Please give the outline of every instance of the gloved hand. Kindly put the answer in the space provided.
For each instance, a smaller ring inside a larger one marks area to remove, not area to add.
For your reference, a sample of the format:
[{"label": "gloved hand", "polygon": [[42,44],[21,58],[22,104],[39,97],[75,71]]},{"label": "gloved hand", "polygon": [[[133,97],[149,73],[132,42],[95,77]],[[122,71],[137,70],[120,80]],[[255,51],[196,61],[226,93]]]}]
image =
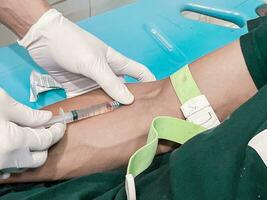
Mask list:
[{"label": "gloved hand", "polygon": [[[23,169],[40,167],[47,160],[48,148],[60,140],[63,136],[66,128],[64,124],[56,124],[47,129],[43,128],[28,128],[31,127],[39,127],[51,119],[52,113],[48,111],[43,111],[33,110],[17,102],[9,96],[4,90],[0,88],[0,171],[7,169]],[[10,174],[8,173],[0,173],[0,179],[4,179],[9,178]]]},{"label": "gloved hand", "polygon": [[48,71],[50,75],[64,87],[69,97],[77,95],[86,92],[90,83],[92,86],[92,80],[99,84],[109,96],[123,104],[129,104],[133,102],[134,98],[125,85],[121,82],[117,76],[128,75],[137,79],[142,82],[155,80],[154,76],[145,66],[127,58],[122,55],[91,34],[82,29],[64,17],[56,9],[51,9],[42,16],[37,23],[33,25],[23,39],[17,42],[26,48],[36,63]]}]

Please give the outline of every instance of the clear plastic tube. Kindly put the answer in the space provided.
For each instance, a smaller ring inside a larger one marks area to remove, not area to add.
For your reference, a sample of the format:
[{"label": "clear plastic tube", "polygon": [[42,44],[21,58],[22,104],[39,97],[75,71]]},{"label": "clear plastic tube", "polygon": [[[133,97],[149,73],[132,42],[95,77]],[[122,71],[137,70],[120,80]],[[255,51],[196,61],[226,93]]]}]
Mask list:
[{"label": "clear plastic tube", "polygon": [[65,113],[62,108],[61,110],[60,108],[60,115],[52,117],[52,119],[43,126],[48,127],[49,127],[56,123],[63,123],[67,124],[72,122],[77,121],[88,118],[106,113],[111,112],[116,109],[120,107],[121,105],[120,103],[116,101],[111,101],[113,102],[108,102],[100,104],[99,104],[85,108],[79,109],[80,110],[75,110],[68,112]]}]

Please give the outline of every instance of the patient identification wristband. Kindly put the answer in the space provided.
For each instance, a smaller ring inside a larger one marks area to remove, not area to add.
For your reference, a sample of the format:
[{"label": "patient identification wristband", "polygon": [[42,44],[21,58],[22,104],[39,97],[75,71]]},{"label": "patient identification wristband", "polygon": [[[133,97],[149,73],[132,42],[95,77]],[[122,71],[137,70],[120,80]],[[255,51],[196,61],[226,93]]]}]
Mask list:
[{"label": "patient identification wristband", "polygon": [[204,95],[202,95],[199,89],[192,76],[188,66],[185,66],[171,76],[170,78],[176,93],[182,105],[181,110],[186,120],[202,126],[208,129],[212,128],[220,124],[220,123],[215,113],[207,99]]}]

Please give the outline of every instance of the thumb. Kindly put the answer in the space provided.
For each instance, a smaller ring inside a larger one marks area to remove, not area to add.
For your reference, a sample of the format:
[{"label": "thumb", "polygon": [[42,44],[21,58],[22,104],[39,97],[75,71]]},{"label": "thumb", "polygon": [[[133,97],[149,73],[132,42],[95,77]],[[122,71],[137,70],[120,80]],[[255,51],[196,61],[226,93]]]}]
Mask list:
[{"label": "thumb", "polygon": [[9,173],[0,173],[0,180],[4,180],[10,178],[11,174]]},{"label": "thumb", "polygon": [[33,161],[30,167],[33,168],[41,167],[47,160],[48,156],[48,151],[46,150],[47,151],[32,152],[32,161]]},{"label": "thumb", "polygon": [[20,168],[36,168],[40,167],[47,161],[48,155],[48,151],[46,150],[44,151],[39,151],[33,152],[29,152],[29,155],[31,159],[27,162],[23,162],[22,160],[18,160],[20,161]]},{"label": "thumb", "polygon": [[50,111],[34,110],[24,105],[19,103],[12,99],[14,102],[13,101],[13,106],[9,109],[9,113],[7,113],[7,116],[8,120],[23,126],[36,127],[41,126],[52,118],[52,114]]},{"label": "thumb", "polygon": [[52,115],[51,111],[46,111],[34,110],[18,102],[11,97],[4,91],[0,89],[0,94],[1,102],[2,106],[5,106],[0,110],[4,113],[0,113],[5,116],[7,120],[24,126],[40,126],[42,125],[51,119]]},{"label": "thumb", "polygon": [[107,63],[103,63],[102,66],[97,67],[98,69],[102,69],[102,72],[99,72],[99,70],[97,70],[94,75],[93,73],[91,76],[100,86],[107,94],[115,100],[121,103],[122,104],[130,104],[134,101],[134,97],[133,95],[128,89],[120,80],[114,73],[110,68],[110,67]]},{"label": "thumb", "polygon": [[118,75],[127,75],[132,77],[138,80],[138,81],[145,82],[155,81],[156,79],[155,77],[149,69],[143,65],[137,62],[130,59],[129,59],[113,49],[109,47],[109,49],[107,55],[107,59],[109,64],[114,72]]}]

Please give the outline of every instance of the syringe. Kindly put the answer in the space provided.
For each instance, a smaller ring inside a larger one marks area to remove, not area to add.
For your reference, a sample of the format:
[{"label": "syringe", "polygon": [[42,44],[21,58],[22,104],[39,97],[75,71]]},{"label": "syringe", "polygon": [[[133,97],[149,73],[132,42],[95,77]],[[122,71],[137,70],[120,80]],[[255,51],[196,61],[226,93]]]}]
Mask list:
[{"label": "syringe", "polygon": [[52,117],[52,119],[43,126],[45,127],[49,127],[55,124],[56,123],[63,123],[67,124],[72,122],[77,121],[95,116],[100,115],[105,113],[110,112],[120,107],[121,105],[120,103],[116,101],[111,101],[113,102],[108,102],[91,106],[87,108],[83,108],[78,110],[73,110],[65,113],[61,107],[59,115]]}]

